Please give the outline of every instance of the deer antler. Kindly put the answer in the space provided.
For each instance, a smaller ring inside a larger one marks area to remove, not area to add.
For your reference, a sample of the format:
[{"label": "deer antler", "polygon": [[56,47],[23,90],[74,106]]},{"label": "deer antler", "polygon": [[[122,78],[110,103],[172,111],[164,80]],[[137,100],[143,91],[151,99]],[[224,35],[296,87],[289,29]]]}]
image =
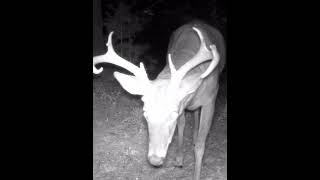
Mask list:
[{"label": "deer antler", "polygon": [[179,86],[182,80],[187,73],[192,69],[198,65],[204,62],[212,59],[212,61],[207,70],[200,76],[202,79],[208,76],[215,68],[219,61],[220,57],[218,53],[215,45],[210,45],[210,47],[211,51],[207,49],[204,39],[204,38],[200,30],[194,27],[193,28],[197,33],[200,39],[201,43],[199,50],[196,55],[185,64],[177,71],[175,69],[173,63],[172,64],[171,54],[168,55],[168,59],[170,67],[171,72],[175,72],[174,73],[171,78],[171,81],[178,86]]},{"label": "deer antler", "polygon": [[176,71],[175,67],[172,61],[171,54],[168,54],[168,59],[169,67],[171,74],[172,77],[176,72]]},{"label": "deer antler", "polygon": [[93,58],[93,73],[98,74],[100,74],[103,70],[102,66],[99,70],[95,66],[95,65],[101,63],[110,63],[121,67],[131,72],[138,78],[144,81],[149,81],[146,71],[142,62],[140,63],[140,67],[137,66],[128,61],[121,57],[115,52],[112,44],[112,40],[113,32],[111,32],[108,37],[107,48],[108,46],[108,51],[106,54],[99,56]]}]

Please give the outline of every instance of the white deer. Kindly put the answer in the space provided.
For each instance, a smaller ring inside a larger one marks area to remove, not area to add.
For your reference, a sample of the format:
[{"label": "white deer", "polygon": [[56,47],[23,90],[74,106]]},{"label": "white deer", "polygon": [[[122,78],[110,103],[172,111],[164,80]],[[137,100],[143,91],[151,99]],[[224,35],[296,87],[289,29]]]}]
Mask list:
[{"label": "white deer", "polygon": [[102,72],[103,68],[97,69],[95,65],[101,63],[109,63],[117,65],[124,68],[133,73],[134,76],[115,72],[114,76],[125,90],[134,95],[142,95],[141,99],[144,103],[143,112],[148,125],[149,141],[148,159],[150,163],[155,166],[159,166],[163,164],[177,124],[178,124],[178,152],[176,158],[177,166],[183,166],[183,136],[185,124],[184,109],[195,111],[195,124],[193,138],[195,149],[195,166],[194,179],[199,180],[200,176],[202,160],[205,148],[205,141],[210,128],[215,110],[215,103],[219,87],[219,76],[225,64],[225,49],[223,36],[215,28],[200,22],[187,24],[177,29],[171,38],[168,49],[167,64],[155,80],[149,80],[145,69],[143,63],[138,67],[117,55],[113,48],[112,41],[113,32],[109,33],[108,44],[107,42],[108,50],[106,54],[99,56],[93,58],[93,71],[96,75]]}]

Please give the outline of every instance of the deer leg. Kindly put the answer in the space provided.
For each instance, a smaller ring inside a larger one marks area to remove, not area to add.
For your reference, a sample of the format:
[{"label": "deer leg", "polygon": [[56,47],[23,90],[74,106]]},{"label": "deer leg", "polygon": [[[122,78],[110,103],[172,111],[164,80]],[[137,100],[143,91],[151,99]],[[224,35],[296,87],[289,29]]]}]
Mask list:
[{"label": "deer leg", "polygon": [[199,120],[200,114],[200,108],[196,110],[195,109],[194,116],[194,122],[193,137],[193,143],[195,146],[196,142],[199,129],[199,124],[200,118]]},{"label": "deer leg", "polygon": [[183,133],[184,135],[185,121],[185,117],[184,113],[182,114],[181,114],[178,120],[178,149],[176,158],[176,162],[175,166],[182,167],[183,165],[183,140],[184,136]]},{"label": "deer leg", "polygon": [[200,174],[201,170],[202,160],[204,154],[206,138],[210,129],[213,118],[215,107],[215,97],[213,102],[201,107],[201,110],[200,125],[197,137],[195,144],[195,163],[194,180],[200,180]]}]

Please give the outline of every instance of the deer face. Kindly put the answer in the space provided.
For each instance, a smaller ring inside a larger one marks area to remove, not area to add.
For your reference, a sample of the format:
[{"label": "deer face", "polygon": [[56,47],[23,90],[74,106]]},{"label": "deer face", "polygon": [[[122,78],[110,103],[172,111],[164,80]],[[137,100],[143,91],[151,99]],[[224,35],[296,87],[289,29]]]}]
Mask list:
[{"label": "deer face", "polygon": [[148,125],[149,139],[149,144],[148,159],[151,165],[158,166],[162,165],[166,156],[168,147],[171,142],[175,129],[177,122],[177,114],[175,113],[165,115],[168,117],[162,118],[157,118],[153,119],[153,118],[146,117]]},{"label": "deer face", "polygon": [[128,92],[135,95],[140,95],[142,96],[141,100],[144,102],[143,108],[144,116],[147,122],[148,127],[149,139],[149,145],[148,158],[151,165],[158,166],[162,165],[166,156],[168,148],[171,142],[176,126],[179,113],[180,102],[176,92],[169,88],[169,80],[166,80],[151,82],[146,85],[143,83],[139,83],[139,80],[134,76],[118,73],[114,73],[115,77],[124,89]]},{"label": "deer face", "polygon": [[148,159],[150,163],[155,166],[159,166],[163,164],[165,158],[167,153],[167,150],[172,140],[173,134],[174,134],[179,114],[178,109],[179,105],[179,101],[172,97],[173,93],[168,93],[166,87],[160,88],[152,85],[151,91],[141,98],[144,103],[144,108],[143,106],[144,116],[148,124],[149,140],[149,144]]}]

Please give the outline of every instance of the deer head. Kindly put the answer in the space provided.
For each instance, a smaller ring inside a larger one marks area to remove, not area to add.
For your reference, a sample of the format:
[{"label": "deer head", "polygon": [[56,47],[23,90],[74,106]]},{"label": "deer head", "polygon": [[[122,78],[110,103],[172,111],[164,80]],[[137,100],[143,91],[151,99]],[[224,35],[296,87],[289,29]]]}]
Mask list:
[{"label": "deer head", "polygon": [[[200,30],[196,28],[192,28],[198,35],[201,42],[199,50],[193,58],[191,59],[178,70],[176,70],[171,58],[171,54],[168,54],[168,62],[171,74],[171,79],[157,79],[153,81],[149,80],[146,72],[143,63],[140,63],[140,67],[134,65],[116,54],[113,48],[112,41],[113,31],[109,34],[107,46],[108,46],[108,52],[101,56],[93,57],[93,72],[96,74],[102,73],[103,69],[98,69],[94,66],[99,63],[109,63],[117,65],[124,68],[133,73],[133,75],[129,75],[117,72],[114,73],[114,76],[123,88],[128,92],[134,95],[142,95],[141,99],[144,103],[143,109],[145,118],[148,124],[149,140],[149,147],[148,158],[150,163],[155,166],[162,165],[164,159],[165,159],[168,147],[171,142],[177,123],[177,119],[183,112],[185,105],[186,99],[197,90],[199,83],[213,71],[219,62],[219,56],[215,45],[211,45],[209,50],[206,45],[202,34]],[[211,59],[212,61],[208,68],[198,79],[197,84],[187,85],[183,84],[183,79],[189,71],[198,65]]]}]

